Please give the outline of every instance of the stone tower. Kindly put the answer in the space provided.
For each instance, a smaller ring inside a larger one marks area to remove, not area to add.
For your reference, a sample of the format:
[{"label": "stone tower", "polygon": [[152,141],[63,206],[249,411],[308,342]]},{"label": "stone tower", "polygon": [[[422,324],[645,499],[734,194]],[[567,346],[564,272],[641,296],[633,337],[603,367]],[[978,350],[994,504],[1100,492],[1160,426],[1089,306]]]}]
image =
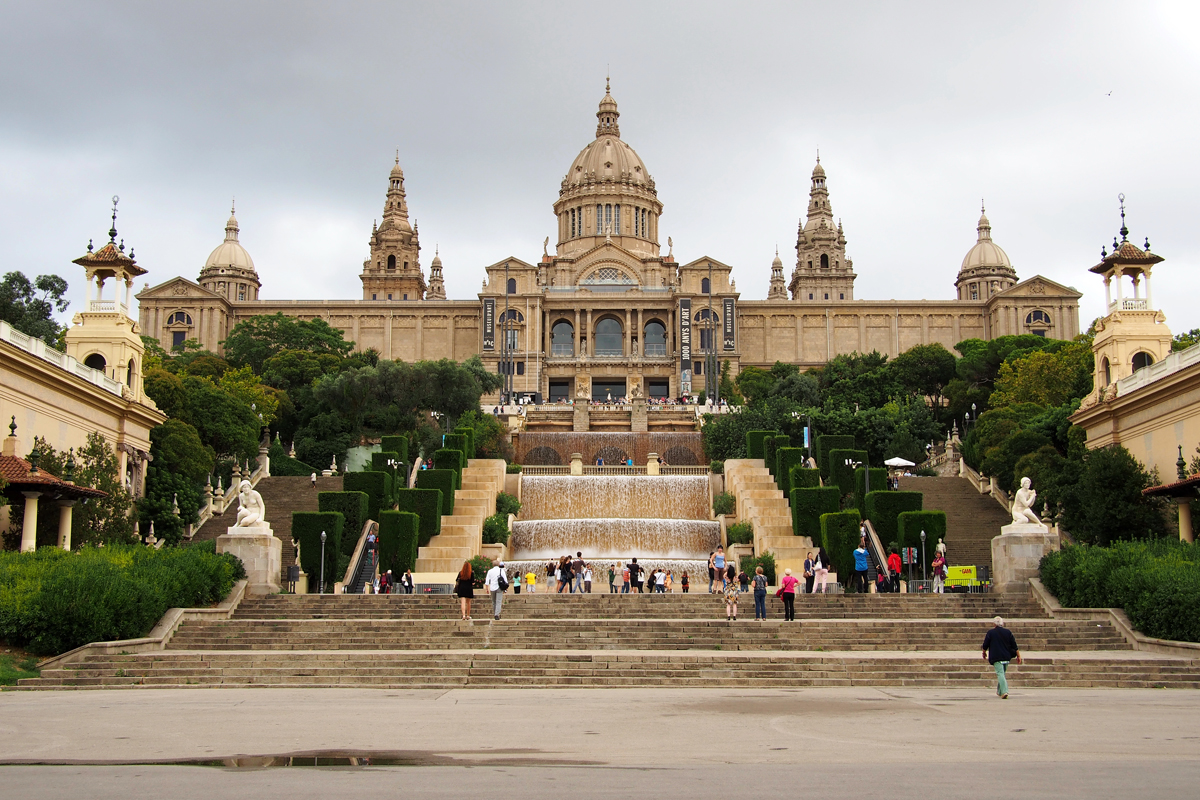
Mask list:
[{"label": "stone tower", "polygon": [[777,249],[775,258],[772,263],[771,277],[767,297],[768,300],[786,300],[788,295],[783,272],[783,265]]},{"label": "stone tower", "polygon": [[853,299],[854,274],[852,261],[845,254],[846,239],[840,222],[835,225],[829,200],[825,171],[818,157],[811,179],[812,183],[806,221],[799,226],[796,248],[797,260],[789,286],[793,300],[807,302],[849,301]]},{"label": "stone tower", "polygon": [[431,263],[430,279],[426,299],[433,300],[443,300],[447,299],[443,280],[442,269],[442,262],[436,246],[435,248],[435,255]]},{"label": "stone tower", "polygon": [[258,301],[261,284],[253,261],[248,252],[239,242],[239,226],[235,214],[235,209],[231,207],[231,215],[225,225],[225,240],[210,253],[198,278],[200,285],[232,302]]},{"label": "stone tower", "polygon": [[396,163],[390,174],[382,223],[373,229],[370,241],[371,256],[365,262],[362,274],[363,300],[424,300],[427,286],[419,263],[420,249],[418,231],[409,221],[403,171],[399,165],[397,156]]},{"label": "stone tower", "polygon": [[990,297],[1015,285],[1018,279],[1005,251],[992,241],[990,223],[983,208],[977,227],[977,242],[965,256],[955,283],[957,298],[964,301],[985,301]]}]

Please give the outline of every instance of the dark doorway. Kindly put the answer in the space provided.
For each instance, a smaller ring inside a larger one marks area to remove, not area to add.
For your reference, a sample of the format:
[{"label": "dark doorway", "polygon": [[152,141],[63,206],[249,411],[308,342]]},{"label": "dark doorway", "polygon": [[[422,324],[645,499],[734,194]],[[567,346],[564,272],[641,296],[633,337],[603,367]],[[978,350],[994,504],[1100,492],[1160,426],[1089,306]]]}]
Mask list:
[{"label": "dark doorway", "polygon": [[549,385],[549,401],[552,403],[568,400],[570,396],[570,390],[571,380],[550,380]]},{"label": "dark doorway", "polygon": [[592,383],[592,400],[601,402],[615,401],[625,396],[626,388],[626,381],[623,379],[618,380],[602,378],[595,378]]},{"label": "dark doorway", "polygon": [[648,395],[651,399],[669,398],[669,379],[647,379]]}]

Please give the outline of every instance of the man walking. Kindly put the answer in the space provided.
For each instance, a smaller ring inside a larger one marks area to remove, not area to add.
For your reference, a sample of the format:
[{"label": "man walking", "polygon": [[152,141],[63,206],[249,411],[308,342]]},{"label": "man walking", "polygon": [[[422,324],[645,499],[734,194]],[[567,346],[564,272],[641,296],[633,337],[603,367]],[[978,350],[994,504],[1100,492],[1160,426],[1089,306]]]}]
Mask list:
[{"label": "man walking", "polygon": [[583,560],[581,551],[578,551],[576,558],[572,564],[574,575],[574,584],[571,593],[579,592],[583,594],[584,569],[585,565]]},{"label": "man walking", "polygon": [[997,676],[997,694],[1003,699],[1008,699],[1008,686],[1006,676],[1006,670],[1010,661],[1015,661],[1019,665],[1023,662],[1014,635],[1004,625],[1003,617],[996,616],[993,621],[994,627],[986,633],[982,646],[982,657],[992,664]]},{"label": "man walking", "polygon": [[502,604],[505,586],[501,582],[507,583],[504,579],[504,563],[500,559],[487,573],[484,581],[485,589],[490,592],[493,604],[494,620],[500,620]]}]

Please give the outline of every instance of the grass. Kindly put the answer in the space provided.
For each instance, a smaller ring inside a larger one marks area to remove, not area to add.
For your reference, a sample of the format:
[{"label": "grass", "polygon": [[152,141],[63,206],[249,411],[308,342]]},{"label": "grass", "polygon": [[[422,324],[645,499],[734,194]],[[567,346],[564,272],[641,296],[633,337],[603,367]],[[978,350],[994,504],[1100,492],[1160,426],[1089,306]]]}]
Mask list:
[{"label": "grass", "polygon": [[0,653],[0,686],[15,686],[18,680],[24,678],[34,678],[39,677],[40,671],[36,669],[37,658],[21,651]]}]

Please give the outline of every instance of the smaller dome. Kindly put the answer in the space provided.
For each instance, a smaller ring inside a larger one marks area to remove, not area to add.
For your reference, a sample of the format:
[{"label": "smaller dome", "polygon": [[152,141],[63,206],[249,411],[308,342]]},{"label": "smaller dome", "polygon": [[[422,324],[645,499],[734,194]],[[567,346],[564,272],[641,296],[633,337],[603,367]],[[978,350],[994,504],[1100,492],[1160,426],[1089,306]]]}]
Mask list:
[{"label": "smaller dome", "polygon": [[226,232],[225,241],[212,251],[205,262],[204,269],[217,268],[228,268],[251,271],[255,270],[253,261],[249,254],[238,240],[239,226],[232,210],[225,228]]},{"label": "smaller dome", "polygon": [[978,237],[976,244],[970,249],[964,258],[961,268],[962,271],[980,268],[1003,268],[1011,270],[1013,266],[1004,250],[993,242],[991,238],[991,226],[985,212],[981,211],[981,216],[977,227]]},{"label": "smaller dome", "polygon": [[431,263],[431,267],[442,267],[442,262],[440,256],[435,249],[435,255]]},{"label": "smaller dome", "polygon": [[782,268],[782,261],[780,257],[777,248],[775,257],[772,263],[772,267]]},{"label": "smaller dome", "polygon": [[825,177],[826,174],[824,169],[818,160],[816,164],[812,173],[812,177]]},{"label": "smaller dome", "polygon": [[393,168],[390,173],[390,177],[395,178],[403,179],[404,175],[402,168],[397,163]]}]

